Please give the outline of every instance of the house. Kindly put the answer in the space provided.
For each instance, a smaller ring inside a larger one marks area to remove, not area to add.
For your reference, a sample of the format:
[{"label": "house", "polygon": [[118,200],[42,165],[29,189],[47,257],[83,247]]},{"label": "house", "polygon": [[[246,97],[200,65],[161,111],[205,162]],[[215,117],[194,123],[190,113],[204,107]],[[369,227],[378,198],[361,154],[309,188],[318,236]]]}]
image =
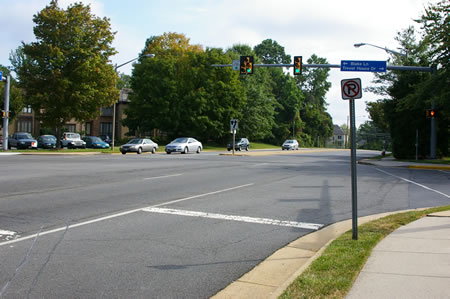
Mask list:
[{"label": "house", "polygon": [[328,146],[330,147],[341,148],[346,148],[348,140],[347,137],[348,139],[347,133],[341,128],[337,125],[334,125],[333,132],[333,136],[329,138],[328,142]]}]

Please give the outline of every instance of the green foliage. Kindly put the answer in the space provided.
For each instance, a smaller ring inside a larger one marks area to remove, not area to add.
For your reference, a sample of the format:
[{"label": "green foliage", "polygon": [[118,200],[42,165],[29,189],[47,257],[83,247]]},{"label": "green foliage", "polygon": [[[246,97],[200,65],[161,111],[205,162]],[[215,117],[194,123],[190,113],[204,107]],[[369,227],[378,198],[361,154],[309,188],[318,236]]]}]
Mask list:
[{"label": "green foliage", "polygon": [[156,128],[166,132],[172,138],[184,135],[195,136],[205,142],[210,139],[220,140],[226,138],[229,130],[229,119],[234,118],[240,118],[242,105],[245,101],[245,95],[238,80],[238,75],[229,69],[221,68],[212,68],[211,64],[223,64],[230,63],[231,59],[220,49],[208,49],[204,51],[198,46],[191,46],[188,39],[182,35],[172,33],[157,37],[153,37],[147,40],[145,52],[156,53],[156,57],[152,59],[142,60],[140,64],[136,64],[133,73],[131,84],[133,91],[130,104],[126,111],[127,117],[124,123],[132,129],[140,131],[149,131]]},{"label": "green foliage", "polygon": [[[438,156],[448,155],[449,145],[449,133],[448,129],[450,122],[448,107],[450,107],[450,95],[449,90],[450,78],[447,65],[441,62],[441,58],[444,53],[438,54],[436,49],[441,49],[446,40],[439,42],[435,39],[441,36],[433,30],[426,33],[424,39],[418,41],[413,26],[399,33],[396,39],[402,47],[408,49],[408,57],[391,56],[394,64],[423,66],[438,63],[440,67],[435,74],[406,71],[392,71],[385,74],[378,73],[374,82],[382,85],[368,89],[387,98],[368,104],[367,109],[376,126],[391,133],[392,141],[392,148],[394,156],[399,159],[410,159],[415,158],[416,130],[419,136],[419,156],[423,158],[429,155],[431,123],[429,119],[425,119],[425,110],[431,108],[433,102],[440,115],[436,117],[437,131],[437,142]],[[448,26],[443,26],[440,30],[448,30]],[[427,19],[434,13],[429,13]],[[437,34],[435,37],[427,34]],[[428,9],[434,9],[433,5]],[[441,45],[437,48],[435,44]],[[429,43],[433,40],[434,44]]]},{"label": "green foliage", "polygon": [[365,123],[361,124],[356,133],[356,143],[363,143],[359,148],[376,150],[389,149],[390,141],[390,136],[386,133],[376,127],[372,121],[366,121]]},{"label": "green foliage", "polygon": [[83,121],[95,118],[100,114],[100,108],[111,105],[118,96],[118,91],[115,87],[117,76],[109,62],[109,58],[117,52],[110,46],[114,37],[108,18],[101,19],[91,14],[90,6],[85,6],[79,2],[71,5],[65,10],[58,8],[58,1],[51,1],[49,5],[35,15],[33,19],[35,24],[34,33],[37,41],[27,44],[23,43],[10,58],[14,70],[17,74],[20,85],[25,91],[27,95],[27,100],[32,106],[35,112],[42,112],[40,119],[45,126],[61,128],[63,124],[73,118]]},{"label": "green foliage", "polygon": [[[23,91],[19,88],[16,80],[10,75],[10,84],[9,107],[9,111],[13,112],[13,116],[9,118],[11,120],[15,119],[17,116],[25,106],[24,99]],[[0,109],[3,110],[4,106],[4,101],[5,87],[6,83],[3,81],[0,85]],[[4,78],[5,77],[10,74],[10,70],[4,66],[0,65],[0,70],[3,74]]]},{"label": "green foliage", "polygon": [[273,41],[270,39],[266,39],[258,45],[254,47],[255,54],[262,59],[263,64],[288,64],[291,60],[291,56],[286,54],[284,48],[275,41]]}]

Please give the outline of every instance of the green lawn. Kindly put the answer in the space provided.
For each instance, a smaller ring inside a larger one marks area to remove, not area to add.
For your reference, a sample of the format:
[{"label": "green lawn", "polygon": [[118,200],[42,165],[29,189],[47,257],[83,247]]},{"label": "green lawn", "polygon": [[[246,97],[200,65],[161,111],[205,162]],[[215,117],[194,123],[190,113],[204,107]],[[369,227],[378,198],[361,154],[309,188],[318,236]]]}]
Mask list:
[{"label": "green lawn", "polygon": [[421,218],[428,214],[439,211],[450,210],[450,206],[443,206],[445,207],[433,208],[421,211],[414,211],[396,214],[372,221],[358,227],[358,240],[353,240],[351,230],[342,235],[330,244],[325,250],[322,255],[311,264],[285,291],[280,297],[284,299],[291,298],[345,298],[376,244],[389,234],[399,227]]}]

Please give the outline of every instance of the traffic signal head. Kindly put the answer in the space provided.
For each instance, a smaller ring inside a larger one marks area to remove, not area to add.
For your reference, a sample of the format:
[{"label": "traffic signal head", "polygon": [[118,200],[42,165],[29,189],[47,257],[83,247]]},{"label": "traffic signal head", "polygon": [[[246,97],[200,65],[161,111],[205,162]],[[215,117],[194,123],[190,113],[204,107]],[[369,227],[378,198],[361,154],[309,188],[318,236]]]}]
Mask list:
[{"label": "traffic signal head", "polygon": [[240,56],[240,74],[246,75],[249,74],[253,74],[253,70],[254,62],[253,56]]},{"label": "traffic signal head", "polygon": [[301,75],[302,73],[302,56],[294,56],[294,75]]},{"label": "traffic signal head", "polygon": [[436,109],[427,109],[426,112],[426,117],[428,118],[432,118],[436,117],[437,114]]}]

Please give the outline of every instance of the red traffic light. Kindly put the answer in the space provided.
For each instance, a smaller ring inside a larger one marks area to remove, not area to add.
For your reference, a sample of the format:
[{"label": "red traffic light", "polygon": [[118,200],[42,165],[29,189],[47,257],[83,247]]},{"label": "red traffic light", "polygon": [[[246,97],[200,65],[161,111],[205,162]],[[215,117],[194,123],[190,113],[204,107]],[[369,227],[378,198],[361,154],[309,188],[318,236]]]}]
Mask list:
[{"label": "red traffic light", "polygon": [[437,116],[437,112],[436,109],[427,109],[426,112],[426,117],[429,118],[433,118]]}]

